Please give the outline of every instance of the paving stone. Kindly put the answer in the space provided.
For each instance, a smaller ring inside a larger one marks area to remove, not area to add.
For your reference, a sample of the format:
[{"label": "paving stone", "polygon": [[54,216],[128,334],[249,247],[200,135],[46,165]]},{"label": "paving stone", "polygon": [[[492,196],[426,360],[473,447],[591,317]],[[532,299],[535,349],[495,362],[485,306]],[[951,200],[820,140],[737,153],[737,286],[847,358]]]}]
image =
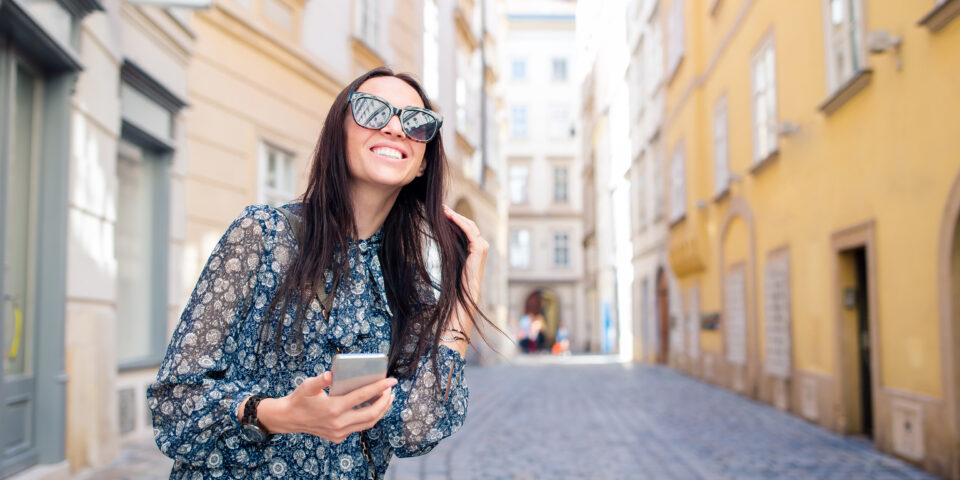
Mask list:
[{"label": "paving stone", "polygon": [[[660,367],[612,363],[600,357],[563,359],[559,364],[549,357],[539,360],[524,357],[522,364],[467,368],[471,397],[467,419],[462,429],[422,458],[394,459],[387,473],[387,480],[516,480],[551,479],[604,480],[608,479],[825,480],[933,479],[923,472],[877,451],[864,439],[839,436],[786,413]],[[83,472],[75,479],[166,479],[173,461],[162,456],[151,441],[127,445],[117,460],[101,470]]]}]

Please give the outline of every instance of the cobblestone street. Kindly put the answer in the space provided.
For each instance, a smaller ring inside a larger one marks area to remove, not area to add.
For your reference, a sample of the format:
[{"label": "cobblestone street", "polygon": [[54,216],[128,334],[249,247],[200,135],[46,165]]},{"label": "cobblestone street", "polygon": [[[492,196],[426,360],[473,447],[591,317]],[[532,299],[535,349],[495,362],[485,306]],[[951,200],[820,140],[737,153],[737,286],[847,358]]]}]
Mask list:
[{"label": "cobblestone street", "polygon": [[425,457],[395,460],[388,473],[389,480],[426,479],[795,479],[915,479],[932,478],[898,460],[878,453],[868,441],[841,437],[785,413],[659,367],[620,364],[590,365],[547,365],[501,366],[468,372],[471,395],[470,409],[464,428]]},{"label": "cobblestone street", "polygon": [[[388,480],[437,479],[838,479],[924,479],[933,478],[891,457],[876,452],[868,441],[838,436],[774,409],[659,367],[608,363],[583,364],[591,359],[573,357],[558,363],[538,364],[537,360],[527,360],[521,364],[469,369],[467,377],[471,390],[470,410],[464,428],[423,458],[395,459],[388,472]],[[83,479],[166,478],[171,463],[147,444],[127,446],[123,455],[106,469],[77,476]]]}]

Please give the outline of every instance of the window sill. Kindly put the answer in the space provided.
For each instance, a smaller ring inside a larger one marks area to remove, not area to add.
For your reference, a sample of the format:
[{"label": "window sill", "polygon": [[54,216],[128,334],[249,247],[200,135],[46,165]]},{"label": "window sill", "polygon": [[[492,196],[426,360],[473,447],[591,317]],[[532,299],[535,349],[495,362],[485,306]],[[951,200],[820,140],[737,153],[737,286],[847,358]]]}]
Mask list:
[{"label": "window sill", "polygon": [[718,204],[730,196],[730,191],[729,182],[721,191],[716,193],[714,197],[714,202]]},{"label": "window sill", "polygon": [[817,108],[828,116],[832,114],[840,108],[868,85],[872,76],[872,69],[866,68],[856,73],[854,76],[842,85],[825,101]]},{"label": "window sill", "polygon": [[674,228],[681,223],[686,219],[686,212],[675,219],[671,220],[669,225],[671,229]]},{"label": "window sill", "polygon": [[713,16],[715,16],[718,10],[718,8],[721,2],[721,0],[711,0],[711,4],[708,8],[708,13]]},{"label": "window sill", "polygon": [[672,85],[679,74],[679,72],[685,62],[685,54],[680,57],[668,72],[665,83],[668,87]]},{"label": "window sill", "polygon": [[779,156],[779,150],[774,150],[765,157],[757,162],[750,168],[749,172],[750,174],[757,175],[768,168]]},{"label": "window sill", "polygon": [[947,0],[933,8],[928,14],[919,20],[918,25],[926,27],[933,32],[937,32],[944,28],[945,26],[960,14],[960,0]]},{"label": "window sill", "polygon": [[152,369],[158,369],[162,362],[162,357],[150,357],[134,360],[130,360],[118,362],[117,368],[118,372],[125,372],[137,370]]}]

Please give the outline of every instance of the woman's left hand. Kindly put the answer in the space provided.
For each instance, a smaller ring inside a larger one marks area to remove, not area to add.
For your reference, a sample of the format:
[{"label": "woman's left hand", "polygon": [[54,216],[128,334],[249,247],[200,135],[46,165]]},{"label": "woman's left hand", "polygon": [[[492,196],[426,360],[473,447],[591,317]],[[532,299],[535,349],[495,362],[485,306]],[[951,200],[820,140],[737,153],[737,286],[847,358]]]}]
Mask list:
[{"label": "woman's left hand", "polygon": [[[475,222],[444,205],[444,213],[466,234],[468,241],[468,254],[462,274],[466,292],[475,303],[479,304],[480,287],[486,259],[490,246],[488,242],[481,236],[480,231]],[[465,332],[469,332],[469,321],[466,319],[473,315],[461,319],[461,329]]]}]

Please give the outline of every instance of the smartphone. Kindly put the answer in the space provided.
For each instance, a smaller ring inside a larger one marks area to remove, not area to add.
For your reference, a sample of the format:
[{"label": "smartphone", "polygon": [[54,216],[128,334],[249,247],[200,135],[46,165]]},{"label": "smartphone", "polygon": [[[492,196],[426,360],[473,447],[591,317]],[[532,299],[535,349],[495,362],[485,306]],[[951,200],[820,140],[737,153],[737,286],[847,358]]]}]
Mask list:
[{"label": "smartphone", "polygon": [[[332,396],[344,395],[356,389],[385,378],[387,373],[388,359],[386,355],[381,353],[353,353],[345,354],[341,353],[334,356],[331,369],[332,375],[332,382],[328,392]],[[360,408],[368,405],[377,400],[378,396],[354,408]]]}]

